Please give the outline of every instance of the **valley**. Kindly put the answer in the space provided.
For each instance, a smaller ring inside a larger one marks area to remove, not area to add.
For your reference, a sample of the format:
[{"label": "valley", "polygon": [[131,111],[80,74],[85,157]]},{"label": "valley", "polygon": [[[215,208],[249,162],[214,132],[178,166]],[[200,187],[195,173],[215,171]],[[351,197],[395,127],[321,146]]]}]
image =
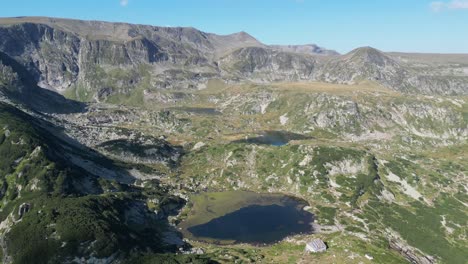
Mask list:
[{"label": "valley", "polygon": [[[244,33],[222,36],[201,32],[191,28],[164,28],[136,25],[40,18],[0,19],[0,94],[0,178],[0,243],[4,263],[26,263],[40,258],[47,262],[155,263],[159,261],[189,263],[464,263],[468,254],[468,229],[468,101],[467,76],[462,70],[468,63],[467,57],[438,56],[429,60],[426,55],[389,54],[370,48],[360,48],[348,54],[303,54],[292,48],[267,47]],[[313,223],[305,228],[275,236],[266,243],[232,236],[198,239],[195,233],[213,229],[202,225],[224,217],[230,223],[234,213],[253,206],[277,208],[289,203],[298,200],[285,214],[297,214]],[[304,252],[305,243],[318,237],[327,243],[327,252],[313,254]],[[17,212],[23,204],[29,204],[27,212],[20,216]],[[101,35],[100,30],[108,32],[109,27],[113,35]],[[425,64],[424,71],[416,69],[416,65]],[[21,49],[10,43],[24,43]]]}]

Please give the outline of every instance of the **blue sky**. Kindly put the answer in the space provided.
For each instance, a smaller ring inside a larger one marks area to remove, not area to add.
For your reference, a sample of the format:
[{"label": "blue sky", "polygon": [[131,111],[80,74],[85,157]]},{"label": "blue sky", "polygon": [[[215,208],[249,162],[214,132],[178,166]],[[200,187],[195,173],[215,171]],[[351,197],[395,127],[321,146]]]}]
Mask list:
[{"label": "blue sky", "polygon": [[357,0],[184,0],[21,0],[0,0],[0,17],[23,16],[45,16],[126,22],[164,26],[191,26],[209,32],[227,34],[244,30],[266,44],[299,44],[314,43],[344,53],[361,46],[370,46],[386,51],[458,53],[468,53],[468,0],[443,0],[439,1],[415,0],[375,0],[369,1]]}]

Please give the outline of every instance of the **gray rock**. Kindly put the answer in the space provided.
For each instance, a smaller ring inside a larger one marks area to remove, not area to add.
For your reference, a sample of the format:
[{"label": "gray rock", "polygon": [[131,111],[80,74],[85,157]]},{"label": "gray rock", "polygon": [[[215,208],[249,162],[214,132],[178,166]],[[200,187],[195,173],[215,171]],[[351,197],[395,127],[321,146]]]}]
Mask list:
[{"label": "gray rock", "polygon": [[30,210],[31,206],[29,203],[24,203],[20,205],[18,211],[18,218],[20,219]]}]

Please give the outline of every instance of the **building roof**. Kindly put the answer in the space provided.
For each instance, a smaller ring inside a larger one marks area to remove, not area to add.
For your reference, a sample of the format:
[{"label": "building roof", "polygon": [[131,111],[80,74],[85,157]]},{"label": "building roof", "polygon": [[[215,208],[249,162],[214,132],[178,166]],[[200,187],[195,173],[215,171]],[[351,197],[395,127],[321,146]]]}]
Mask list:
[{"label": "building roof", "polygon": [[307,243],[307,246],[311,247],[312,249],[317,250],[326,249],[326,246],[324,242],[320,239],[315,239]]}]

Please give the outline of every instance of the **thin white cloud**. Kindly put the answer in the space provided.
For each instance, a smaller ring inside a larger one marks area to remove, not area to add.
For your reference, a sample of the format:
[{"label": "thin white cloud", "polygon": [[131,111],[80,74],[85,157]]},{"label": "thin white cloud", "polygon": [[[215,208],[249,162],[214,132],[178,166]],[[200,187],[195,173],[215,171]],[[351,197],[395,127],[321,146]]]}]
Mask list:
[{"label": "thin white cloud", "polygon": [[445,3],[443,2],[437,1],[435,2],[431,2],[430,5],[431,10],[435,11],[433,12],[438,12],[444,9],[445,5]]},{"label": "thin white cloud", "polygon": [[128,5],[128,0],[120,0],[120,5],[124,7]]},{"label": "thin white cloud", "polygon": [[449,3],[449,8],[452,9],[468,9],[468,0],[455,0]]},{"label": "thin white cloud", "polygon": [[468,0],[454,0],[446,2],[440,1],[435,1],[430,3],[430,7],[434,12],[438,12],[446,10],[455,10],[468,9]]}]

